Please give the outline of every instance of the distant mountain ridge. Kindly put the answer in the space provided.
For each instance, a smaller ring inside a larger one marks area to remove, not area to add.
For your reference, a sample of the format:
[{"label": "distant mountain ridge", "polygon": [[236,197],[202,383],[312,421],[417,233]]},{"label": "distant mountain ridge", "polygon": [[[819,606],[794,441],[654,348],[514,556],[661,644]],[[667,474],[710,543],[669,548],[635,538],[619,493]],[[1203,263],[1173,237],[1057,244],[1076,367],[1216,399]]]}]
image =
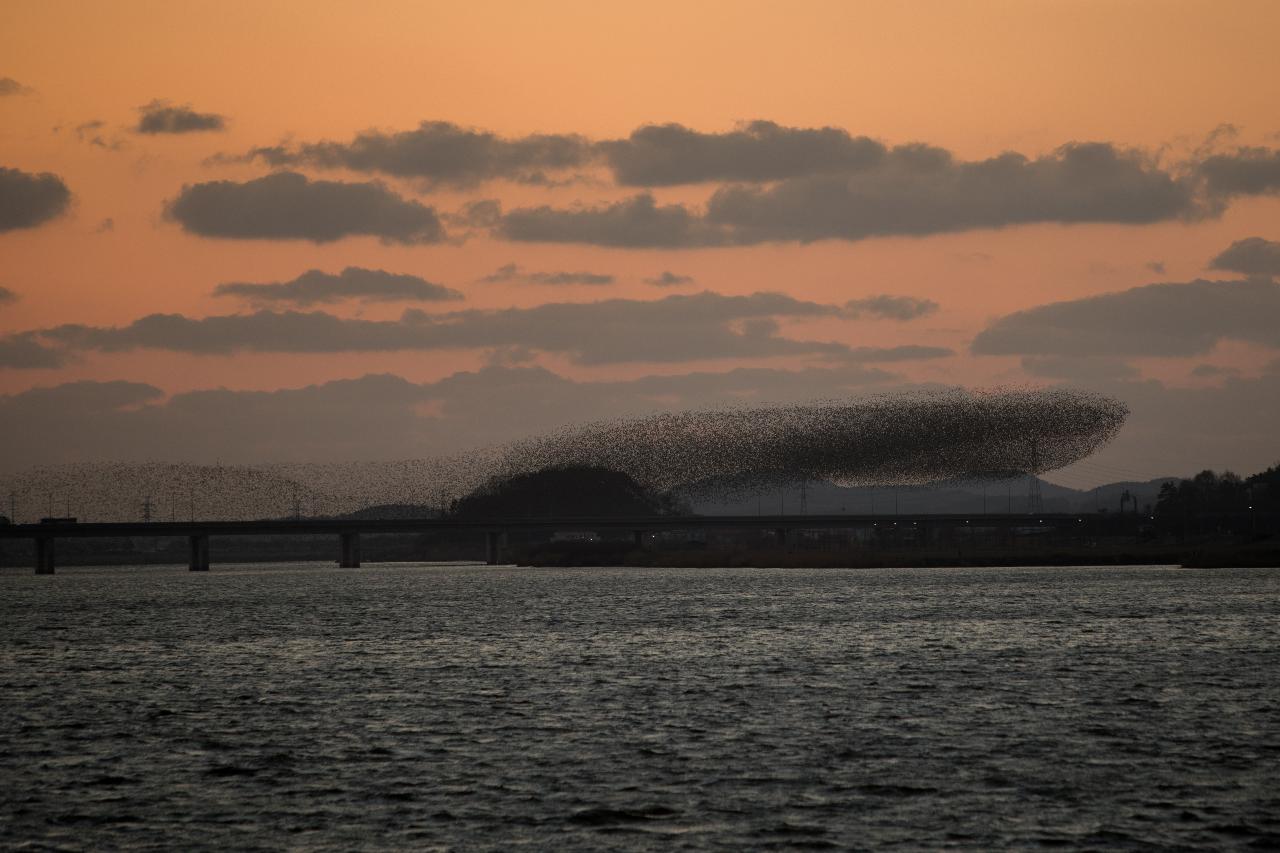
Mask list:
[{"label": "distant mountain ridge", "polygon": [[[809,482],[805,488],[806,514],[847,514],[1020,513],[1029,511],[1030,478],[1023,478],[984,484],[979,482],[950,482],[918,487],[866,486],[843,487],[827,482]],[[1046,512],[1120,512],[1121,498],[1127,490],[1132,499],[1126,503],[1125,511],[1141,510],[1153,506],[1164,483],[1179,481],[1177,477],[1163,477],[1147,481],[1124,481],[1106,484],[1091,490],[1078,490],[1040,480],[1042,509]],[[696,503],[695,512],[708,515],[793,514],[801,514],[799,486],[736,501],[705,501]]]},{"label": "distant mountain ridge", "polygon": [[[844,487],[817,481],[806,484],[806,514],[945,514],[1020,513],[1029,511],[1030,479],[1022,478],[985,484],[974,482],[951,482],[922,487]],[[1042,507],[1045,512],[1120,512],[1120,498],[1127,490],[1140,510],[1153,506],[1164,483],[1179,481],[1177,477],[1164,477],[1146,481],[1123,481],[1102,485],[1092,490],[1078,490],[1040,480]],[[694,513],[712,515],[800,514],[800,488],[792,487],[737,501],[702,501],[693,506]],[[439,518],[439,507],[408,504],[388,504],[366,508],[336,517],[363,520],[378,519]],[[567,514],[617,514],[618,509],[602,506],[602,494],[590,494],[563,504]],[[471,516],[508,505],[485,501],[486,507],[472,506]],[[644,515],[644,504],[627,501],[626,511]],[[552,511],[552,507],[543,503],[540,514]],[[1132,501],[1126,503],[1125,512],[1135,511]],[[530,515],[523,508],[514,515]]]}]

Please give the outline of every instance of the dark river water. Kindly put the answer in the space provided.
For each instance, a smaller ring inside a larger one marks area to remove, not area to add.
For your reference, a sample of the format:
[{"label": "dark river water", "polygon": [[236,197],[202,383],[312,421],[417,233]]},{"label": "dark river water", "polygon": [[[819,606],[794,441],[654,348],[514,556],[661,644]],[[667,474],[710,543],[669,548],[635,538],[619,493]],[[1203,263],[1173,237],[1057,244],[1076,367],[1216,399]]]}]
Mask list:
[{"label": "dark river water", "polygon": [[529,569],[382,564],[344,571],[321,563],[216,567],[207,575],[171,568],[60,568],[52,578],[8,568],[0,578],[0,844],[6,848],[558,850],[640,849],[1275,848],[1280,844],[1280,571],[1155,568],[808,570]]}]

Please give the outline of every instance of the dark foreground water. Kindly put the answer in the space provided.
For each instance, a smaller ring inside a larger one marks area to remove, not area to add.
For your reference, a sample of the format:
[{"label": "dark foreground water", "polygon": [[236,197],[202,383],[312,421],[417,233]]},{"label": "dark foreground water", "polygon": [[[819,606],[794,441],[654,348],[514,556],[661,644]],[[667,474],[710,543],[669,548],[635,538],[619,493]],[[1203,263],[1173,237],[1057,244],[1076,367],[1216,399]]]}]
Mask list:
[{"label": "dark foreground water", "polygon": [[572,850],[627,849],[1274,847],[1280,844],[1280,571],[1141,568],[866,570],[527,569],[396,565],[344,570],[314,564],[216,568],[206,575],[175,568],[62,569],[52,578],[9,569],[0,580],[0,846],[42,848]]}]

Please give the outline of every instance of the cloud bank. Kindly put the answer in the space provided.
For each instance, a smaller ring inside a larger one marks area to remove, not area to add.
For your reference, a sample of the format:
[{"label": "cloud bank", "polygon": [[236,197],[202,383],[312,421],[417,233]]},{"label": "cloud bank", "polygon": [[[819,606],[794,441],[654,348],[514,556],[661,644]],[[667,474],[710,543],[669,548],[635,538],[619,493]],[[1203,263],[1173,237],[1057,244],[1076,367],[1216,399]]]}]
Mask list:
[{"label": "cloud bank", "polygon": [[[419,385],[394,376],[378,375],[273,391],[199,390],[165,397],[161,389],[135,382],[79,382],[0,396],[0,440],[7,449],[2,468],[96,460],[221,460],[232,464],[422,458],[505,442],[583,422],[752,401],[777,403],[846,396],[903,386],[885,385],[894,378],[877,370],[843,365],[798,370],[751,368],[672,375],[650,375],[623,381],[574,381],[540,368],[486,368]],[[1107,455],[1128,465],[1157,466],[1153,473],[1188,474],[1205,467],[1251,471],[1274,461],[1275,435],[1280,433],[1280,409],[1257,404],[1280,396],[1280,369],[1254,379],[1225,378],[1221,385],[1174,389],[1149,381],[1100,381],[1095,387],[1124,401],[1133,413]],[[291,495],[281,496],[282,511],[287,511]],[[509,417],[512,410],[522,412],[518,422]]]},{"label": "cloud bank", "polygon": [[302,239],[324,244],[349,236],[375,236],[387,243],[410,244],[433,243],[446,239],[443,227],[434,209],[401,197],[379,182],[355,183],[313,181],[295,172],[279,172],[246,182],[218,181],[184,186],[176,198],[167,203],[164,214],[188,232],[206,237],[273,240]]},{"label": "cloud bank", "polygon": [[587,139],[573,134],[539,134],[507,139],[490,132],[466,128],[444,121],[424,121],[414,130],[398,132],[364,131],[348,143],[328,141],[304,144],[296,147],[277,146],[256,148],[248,154],[250,159],[260,159],[274,167],[303,166],[381,174],[394,177],[422,179],[430,183],[467,185],[498,178],[530,183],[545,183],[548,173],[585,165],[593,153]]},{"label": "cloud bank", "polygon": [[460,292],[412,275],[348,266],[336,275],[312,269],[287,282],[263,283],[222,283],[214,289],[214,296],[233,296],[260,303],[287,303],[303,307],[349,300],[366,302],[459,300],[464,297]]},{"label": "cloud bank", "polygon": [[839,317],[844,309],[767,292],[735,297],[706,292],[690,295],[673,295],[657,301],[615,299],[586,303],[550,303],[530,308],[461,311],[431,314],[408,308],[398,320],[371,320],[344,318],[323,312],[271,311],[193,318],[177,314],[151,314],[122,327],[70,324],[24,334],[69,352],[91,351],[114,352],[148,349],[204,354],[227,354],[242,351],[304,353],[422,351],[454,349],[485,349],[559,353],[580,364],[671,363],[711,359],[754,358],[800,355],[847,362],[869,363],[938,358],[953,354],[949,349],[929,346],[853,347],[841,342],[797,340],[780,335],[780,318]]},{"label": "cloud bank", "polygon": [[1198,280],[1186,283],[1154,284],[1087,298],[1047,304],[999,318],[976,337],[971,347],[974,354],[1093,357],[1182,357],[1206,354],[1224,339],[1280,347],[1280,285],[1261,280],[1241,281]]},{"label": "cloud bank", "polygon": [[777,241],[858,240],[880,236],[916,236],[1035,223],[1148,223],[1200,216],[1207,213],[1192,181],[1165,172],[1138,153],[1100,142],[1065,145],[1051,154],[1033,160],[1012,152],[977,162],[956,161],[944,150],[923,146],[900,146],[861,170],[789,178],[770,185],[737,184],[717,189],[701,214],[680,204],[659,205],[649,193],[597,207],[558,209],[545,206],[512,210],[501,217],[496,234],[516,241],[577,243],[638,248],[746,245]]},{"label": "cloud bank", "polygon": [[647,190],[620,201],[562,207],[534,204],[505,212],[492,200],[479,201],[455,217],[460,225],[487,229],[496,237],[523,242],[571,243],[628,248],[685,248],[928,235],[1033,224],[1121,223],[1144,224],[1219,216],[1235,197],[1280,193],[1280,150],[1252,146],[1211,154],[1200,152],[1184,162],[1162,164],[1156,155],[1102,141],[1073,141],[1039,157],[1010,152],[968,162],[937,146],[919,142],[891,145],[835,127],[801,128],[760,120],[723,132],[701,132],[676,123],[645,125],[621,139],[591,140],[576,134],[536,134],[511,138],[442,121],[427,121],[410,131],[365,131],[347,142],[326,141],[261,147],[238,159],[260,160],[278,168],[340,169],[458,187],[499,179],[548,184],[563,180],[569,170],[606,170],[616,186],[651,188],[715,183],[716,187],[704,207],[660,202]]}]

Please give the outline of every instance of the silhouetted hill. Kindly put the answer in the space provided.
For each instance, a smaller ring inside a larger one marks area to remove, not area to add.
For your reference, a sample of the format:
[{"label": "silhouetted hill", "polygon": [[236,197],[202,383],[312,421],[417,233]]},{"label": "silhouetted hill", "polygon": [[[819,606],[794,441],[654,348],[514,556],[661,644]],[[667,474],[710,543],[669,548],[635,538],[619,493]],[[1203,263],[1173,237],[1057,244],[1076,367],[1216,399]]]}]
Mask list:
[{"label": "silhouetted hill", "polygon": [[662,497],[649,493],[626,474],[596,467],[568,467],[515,476],[506,480],[491,482],[455,503],[451,514],[457,517],[534,517],[547,516],[570,517],[647,515],[662,514],[671,511],[670,503]]}]

